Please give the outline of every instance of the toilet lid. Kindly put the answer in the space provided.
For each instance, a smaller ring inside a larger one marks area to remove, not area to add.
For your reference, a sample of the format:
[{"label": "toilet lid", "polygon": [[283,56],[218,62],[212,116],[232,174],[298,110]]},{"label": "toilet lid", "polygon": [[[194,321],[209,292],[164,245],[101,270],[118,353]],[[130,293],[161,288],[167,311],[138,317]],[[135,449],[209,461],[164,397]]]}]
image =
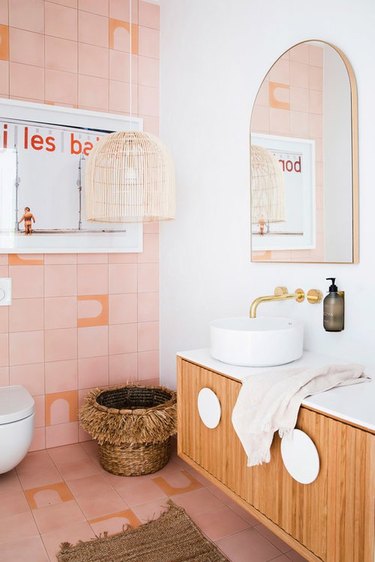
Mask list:
[{"label": "toilet lid", "polygon": [[0,424],[9,423],[23,419],[31,415],[34,411],[34,400],[28,391],[23,387],[19,385],[13,385],[15,386],[0,387]]}]

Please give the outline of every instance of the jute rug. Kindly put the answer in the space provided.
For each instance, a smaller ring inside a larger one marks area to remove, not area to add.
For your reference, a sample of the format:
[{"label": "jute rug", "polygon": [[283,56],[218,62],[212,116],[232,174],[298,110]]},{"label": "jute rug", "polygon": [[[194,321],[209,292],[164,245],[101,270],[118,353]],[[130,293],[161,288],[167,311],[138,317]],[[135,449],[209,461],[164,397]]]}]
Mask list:
[{"label": "jute rug", "polygon": [[135,529],[131,528],[121,533],[115,535],[102,537],[85,542],[80,542],[74,546],[64,542],[57,556],[58,562],[229,562],[227,558],[221,553],[215,545],[204,536],[184,510],[170,501],[168,510],[157,519],[149,522]]}]

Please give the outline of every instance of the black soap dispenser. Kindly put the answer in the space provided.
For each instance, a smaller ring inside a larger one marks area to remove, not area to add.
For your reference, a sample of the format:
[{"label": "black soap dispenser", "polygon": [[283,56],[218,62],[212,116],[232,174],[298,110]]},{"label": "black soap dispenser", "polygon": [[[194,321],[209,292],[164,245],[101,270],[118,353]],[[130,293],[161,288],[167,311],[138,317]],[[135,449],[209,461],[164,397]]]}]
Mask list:
[{"label": "black soap dispenser", "polygon": [[329,288],[329,294],[325,298],[323,304],[324,315],[323,320],[323,325],[325,330],[331,332],[338,332],[344,330],[344,297],[343,292],[339,293],[335,282],[335,278],[326,278],[327,280],[331,280],[332,282]]}]

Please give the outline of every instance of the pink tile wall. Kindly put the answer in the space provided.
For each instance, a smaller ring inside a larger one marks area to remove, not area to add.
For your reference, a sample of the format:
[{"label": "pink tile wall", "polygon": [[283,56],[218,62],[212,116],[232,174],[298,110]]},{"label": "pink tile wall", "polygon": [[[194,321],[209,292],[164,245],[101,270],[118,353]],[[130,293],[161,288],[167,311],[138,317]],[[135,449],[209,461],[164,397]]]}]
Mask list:
[{"label": "pink tile wall", "polygon": [[315,139],[316,156],[315,160],[316,176],[316,248],[312,250],[254,251],[252,257],[254,261],[260,261],[317,262],[324,261],[323,208],[323,160],[322,141],[323,105],[322,101],[323,85],[323,50],[320,46],[301,44],[287,51],[275,64],[270,71],[261,86],[255,102],[251,125],[252,132],[310,139]]},{"label": "pink tile wall", "polygon": [[[0,277],[11,277],[13,281],[13,304],[9,307],[0,307],[0,385],[23,384],[35,398],[37,415],[33,450],[86,440],[88,435],[78,427],[77,408],[90,388],[134,381],[158,382],[159,378],[159,265],[159,243],[158,224],[144,224],[144,250],[142,254],[87,254],[0,255]],[[144,118],[144,130],[158,135],[159,116],[159,6],[140,0],[133,0],[133,40],[131,54],[129,36],[129,0],[1,0],[0,12],[0,96],[5,97],[116,113],[129,113],[129,86],[131,74],[133,103],[132,114]],[[132,73],[129,61],[132,57]]]}]

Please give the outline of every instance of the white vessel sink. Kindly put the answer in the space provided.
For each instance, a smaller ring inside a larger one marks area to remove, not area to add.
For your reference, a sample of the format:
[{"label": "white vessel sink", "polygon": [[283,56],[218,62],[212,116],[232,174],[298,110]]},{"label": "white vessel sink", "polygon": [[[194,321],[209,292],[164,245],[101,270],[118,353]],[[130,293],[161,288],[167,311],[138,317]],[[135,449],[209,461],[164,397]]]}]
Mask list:
[{"label": "white vessel sink", "polygon": [[294,361],[301,357],[303,353],[303,325],[300,321],[284,317],[261,317],[257,318],[235,317],[215,320],[210,323],[210,335],[211,345],[210,352],[213,357],[225,363],[241,366],[252,366],[257,367],[281,365]]}]

